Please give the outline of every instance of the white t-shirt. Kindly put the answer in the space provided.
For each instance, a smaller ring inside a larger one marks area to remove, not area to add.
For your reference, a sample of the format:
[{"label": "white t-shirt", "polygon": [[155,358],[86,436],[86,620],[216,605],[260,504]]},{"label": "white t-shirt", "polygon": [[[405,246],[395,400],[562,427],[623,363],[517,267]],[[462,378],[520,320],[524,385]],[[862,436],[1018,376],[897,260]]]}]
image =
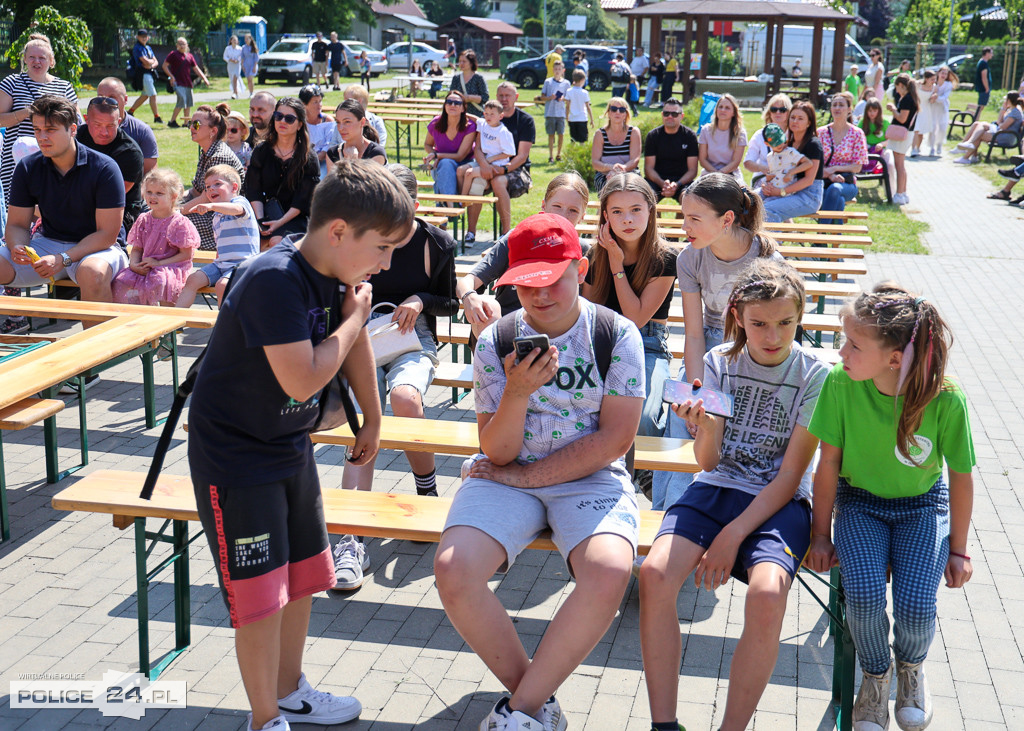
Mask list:
[{"label": "white t-shirt", "polygon": [[[523,441],[518,460],[523,463],[534,462],[597,430],[604,395],[624,396],[641,399],[645,398],[645,376],[643,344],[639,331],[633,323],[620,315],[616,315],[617,333],[606,380],[602,382],[593,353],[593,336],[595,305],[581,298],[581,314],[575,325],[563,335],[550,340],[559,352],[559,368],[554,379],[531,394],[527,409]],[[478,414],[492,414],[497,411],[507,380],[495,346],[495,325],[485,328],[479,339],[473,359],[475,408]],[[539,334],[525,322],[521,309],[516,315],[516,336],[527,336]]]},{"label": "white t-shirt", "polygon": [[568,122],[584,122],[588,121],[586,105],[590,102],[589,94],[584,87],[574,85],[566,92],[565,97],[569,104]]},{"label": "white t-shirt", "polygon": [[763,166],[767,164],[767,153],[769,149],[764,140],[763,135],[763,128],[756,131],[750,139],[745,157],[745,161],[749,161]]},{"label": "white t-shirt", "polygon": [[649,61],[646,55],[640,55],[633,58],[630,64],[630,68],[633,75],[637,77],[638,81],[645,74],[650,65]]},{"label": "white t-shirt", "polygon": [[476,126],[480,137],[480,146],[485,157],[490,160],[492,156],[502,154],[507,157],[491,160],[491,165],[506,165],[511,158],[516,154],[514,139],[511,132],[504,124],[500,123],[494,128],[485,122]]},{"label": "white t-shirt", "polygon": [[786,147],[782,152],[768,151],[767,158],[768,172],[767,176],[772,185],[781,189],[785,188],[794,181],[785,182],[783,178],[791,169],[797,165],[804,156],[799,151],[792,147]]},{"label": "white t-shirt", "polygon": [[228,72],[234,74],[239,73],[241,68],[241,63],[243,52],[241,47],[233,47],[229,45],[225,48],[223,55],[223,59],[227,64]]}]

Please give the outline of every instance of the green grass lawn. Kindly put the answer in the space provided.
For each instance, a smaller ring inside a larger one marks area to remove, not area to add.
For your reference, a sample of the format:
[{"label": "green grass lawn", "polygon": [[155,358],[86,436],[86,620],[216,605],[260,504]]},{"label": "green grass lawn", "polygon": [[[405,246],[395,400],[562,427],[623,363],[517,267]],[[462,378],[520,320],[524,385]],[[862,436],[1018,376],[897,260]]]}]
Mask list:
[{"label": "green grass lawn", "polygon": [[[857,200],[848,206],[850,210],[867,211],[870,216],[868,224],[874,243],[873,250],[883,252],[928,253],[921,240],[921,234],[928,230],[928,224],[908,219],[899,208],[885,203],[880,184],[873,182],[863,183]],[[547,137],[544,131],[542,103],[526,110],[533,115],[537,124],[537,140],[531,151],[533,187],[529,193],[512,201],[512,219],[515,223],[539,211],[545,189],[551,179],[569,165],[568,161],[548,163]],[[174,168],[188,184],[195,172],[197,151],[185,129],[170,129],[158,124],[154,129],[161,152],[161,164]],[[247,116],[248,103],[246,99],[231,100],[226,78],[212,78],[212,90],[220,93],[222,99]],[[601,125],[610,92],[591,92],[591,100],[595,121]],[[980,174],[991,177],[1001,181],[995,172],[997,166],[1002,167],[1007,161],[993,153],[993,165],[980,164],[972,167]],[[749,136],[762,127],[760,111],[750,110],[742,115]],[[419,126],[418,144],[415,130],[413,134],[413,155],[418,160],[423,155],[422,142],[426,127],[425,123]],[[960,107],[977,98],[973,92],[954,92],[952,107]],[[325,110],[333,109],[342,99],[342,92],[327,92],[324,104]],[[519,101],[532,101],[539,91],[522,89]],[[490,228],[490,215],[485,212],[481,219],[480,232],[487,232]],[[371,88],[387,88],[387,76],[372,80]],[[641,115],[650,118],[648,124],[652,125],[660,123],[656,113],[641,110]],[[393,124],[389,124],[389,156],[394,156]],[[165,120],[170,119],[170,105],[161,105],[161,114]],[[137,112],[144,121],[151,121],[147,106]],[[493,99],[499,81],[491,80],[488,84]],[[266,84],[264,88],[274,93],[284,84]],[[982,117],[994,119],[996,112],[989,107]],[[408,164],[406,145],[403,141],[402,162]],[[577,150],[576,155],[589,154],[584,150]],[[196,91],[206,91],[206,87],[200,86]],[[566,135],[566,148],[570,144]],[[952,148],[954,141],[946,146]]]}]

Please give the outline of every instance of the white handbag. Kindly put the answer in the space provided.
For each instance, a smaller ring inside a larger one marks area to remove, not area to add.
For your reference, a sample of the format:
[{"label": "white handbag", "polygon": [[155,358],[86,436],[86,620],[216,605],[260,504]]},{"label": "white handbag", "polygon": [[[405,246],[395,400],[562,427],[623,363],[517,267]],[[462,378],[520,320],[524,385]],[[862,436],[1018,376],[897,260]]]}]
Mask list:
[{"label": "white handbag", "polygon": [[392,313],[385,314],[374,317],[374,312],[381,307],[390,307],[393,311],[398,307],[391,303],[383,302],[371,308],[371,316],[367,324],[371,344],[374,354],[375,366],[379,367],[388,364],[404,354],[422,350],[422,346],[414,330],[407,333],[400,332],[399,323],[392,320]]}]

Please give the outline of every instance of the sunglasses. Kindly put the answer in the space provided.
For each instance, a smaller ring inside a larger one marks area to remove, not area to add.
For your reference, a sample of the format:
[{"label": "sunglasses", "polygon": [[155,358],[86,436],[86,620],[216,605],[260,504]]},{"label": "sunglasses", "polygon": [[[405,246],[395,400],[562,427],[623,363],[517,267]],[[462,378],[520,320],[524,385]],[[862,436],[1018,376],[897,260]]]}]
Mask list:
[{"label": "sunglasses", "polygon": [[623,113],[627,112],[627,108],[620,106],[609,106],[608,111],[612,113]]},{"label": "sunglasses", "polygon": [[681,116],[681,112],[675,111],[662,111],[662,116],[670,118],[676,118]]},{"label": "sunglasses", "polygon": [[197,130],[203,125],[201,121],[197,120],[193,120],[186,123],[185,127],[193,130]]},{"label": "sunglasses", "polygon": [[275,111],[273,115],[273,121],[284,121],[288,124],[292,124],[296,123],[299,119],[297,115],[290,113],[286,114],[279,111]]},{"label": "sunglasses", "polygon": [[241,133],[244,131],[243,128],[237,127],[228,127],[226,131],[232,133]]},{"label": "sunglasses", "polygon": [[117,100],[111,97],[102,96],[98,96],[91,99],[88,104],[89,108],[96,106],[97,107],[113,109],[118,107],[118,103]]},{"label": "sunglasses", "polygon": [[455,98],[445,99],[445,104],[449,105],[458,106],[462,106],[464,102],[460,99]]},{"label": "sunglasses", "polygon": [[772,113],[785,113],[789,110],[785,107],[770,107],[769,110]]}]

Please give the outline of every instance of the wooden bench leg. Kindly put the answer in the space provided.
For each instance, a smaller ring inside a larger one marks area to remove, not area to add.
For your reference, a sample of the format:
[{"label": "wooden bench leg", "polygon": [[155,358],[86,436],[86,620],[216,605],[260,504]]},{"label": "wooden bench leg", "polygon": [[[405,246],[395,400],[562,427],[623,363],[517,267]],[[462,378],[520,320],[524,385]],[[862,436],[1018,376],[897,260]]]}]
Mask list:
[{"label": "wooden bench leg", "polygon": [[[84,375],[80,375],[74,379],[70,379],[76,382],[79,390],[78,402],[79,420],[79,434],[81,462],[77,465],[64,470],[59,470],[59,461],[56,416],[52,416],[44,420],[43,424],[45,457],[47,482],[53,484],[72,474],[88,464],[89,456],[86,403],[83,393],[85,379]],[[54,386],[42,392],[45,398],[58,398],[58,387]]]},{"label": "wooden bench leg", "polygon": [[10,539],[9,518],[6,490],[6,484],[3,449],[2,432],[0,432],[0,543],[6,542]]},{"label": "wooden bench leg", "polygon": [[[829,581],[805,568],[797,574],[797,579],[810,593],[812,597],[824,610],[829,618],[829,632],[833,640],[832,706],[836,727],[839,731],[852,731],[852,710],[854,702],[854,690],[856,654],[846,617],[845,600],[839,568],[831,569]],[[803,577],[810,576],[829,587],[829,594],[827,604],[818,596]]]},{"label": "wooden bench leg", "polygon": [[[154,681],[168,665],[190,646],[190,587],[188,546],[202,534],[201,530],[189,539],[187,521],[165,520],[159,531],[155,532],[146,531],[146,518],[135,518],[134,522],[135,534],[137,594],[137,616],[139,635],[139,652],[140,672]],[[148,593],[149,585],[159,573],[173,563],[175,636],[175,647],[152,665],[149,650],[149,612]],[[147,567],[147,558],[158,543],[170,543],[173,552],[150,571]],[[172,535],[168,536],[164,533],[173,522]]]}]

